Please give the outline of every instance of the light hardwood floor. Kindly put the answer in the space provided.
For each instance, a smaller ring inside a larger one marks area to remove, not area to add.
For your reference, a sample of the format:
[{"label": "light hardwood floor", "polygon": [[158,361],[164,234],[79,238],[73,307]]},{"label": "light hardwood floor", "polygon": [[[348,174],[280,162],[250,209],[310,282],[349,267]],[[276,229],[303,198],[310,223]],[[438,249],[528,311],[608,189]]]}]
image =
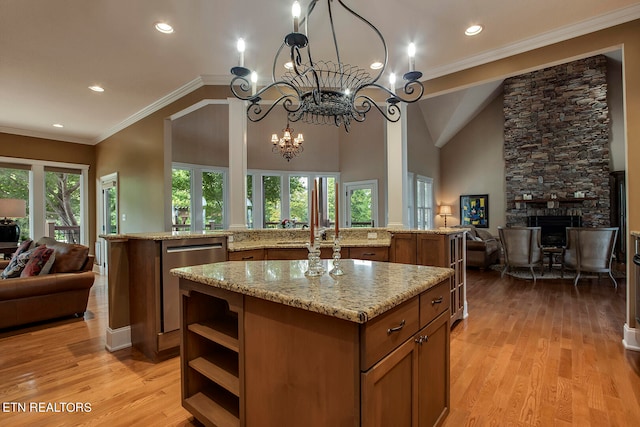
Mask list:
[{"label": "light hardwood floor", "polygon": [[[538,280],[537,284],[508,277],[501,279],[498,272],[480,272],[469,270],[468,277],[469,318],[458,323],[451,332],[451,412],[445,423],[446,427],[471,426],[636,426],[640,425],[640,353],[625,352],[621,344],[626,290],[624,279],[616,292],[607,281],[583,280],[576,291],[569,280]],[[67,320],[0,333],[0,425],[5,426],[133,426],[193,426],[198,424],[180,404],[180,370],[178,357],[155,365],[137,351],[128,349],[110,353],[104,349],[107,310],[105,278],[97,275],[85,320]],[[57,405],[48,409],[61,410],[63,401],[90,404],[91,412],[20,412],[12,402],[28,404],[32,402]]]}]

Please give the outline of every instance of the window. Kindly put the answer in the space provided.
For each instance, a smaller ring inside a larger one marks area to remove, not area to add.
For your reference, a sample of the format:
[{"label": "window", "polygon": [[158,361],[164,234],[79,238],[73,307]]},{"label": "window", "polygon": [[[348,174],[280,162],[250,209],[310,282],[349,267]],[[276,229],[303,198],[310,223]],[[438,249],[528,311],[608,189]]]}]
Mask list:
[{"label": "window", "polygon": [[292,226],[296,226],[309,225],[309,176],[289,176],[289,213],[288,218],[291,222]]},{"label": "window", "polygon": [[311,193],[314,180],[318,180],[320,197],[319,198],[320,226],[329,227],[335,221],[334,214],[335,183],[338,178],[338,174],[328,173],[293,173],[277,171],[261,171],[254,170],[248,171],[247,180],[247,226],[253,228],[256,224],[265,228],[275,228],[282,227],[282,221],[286,219],[290,220],[288,226],[298,228],[309,225]]},{"label": "window", "polygon": [[226,228],[226,169],[220,169],[203,166],[194,165],[174,164],[172,171],[172,229],[177,231],[182,230],[189,230],[222,229]]},{"label": "window", "polygon": [[82,181],[79,171],[71,171],[57,168],[45,167],[45,187],[46,217],[47,226],[49,229],[48,235],[53,237],[59,241],[65,241],[71,243],[80,243],[80,226],[82,221],[80,216],[81,196],[80,188]]},{"label": "window", "polygon": [[0,157],[0,197],[17,198],[27,201],[27,217],[17,219],[21,232],[21,239],[31,238],[38,239],[43,236],[53,237],[58,240],[88,245],[88,199],[87,195],[88,181],[88,165]]},{"label": "window", "polygon": [[418,175],[416,177],[416,228],[424,230],[425,229],[432,229],[434,225],[433,200],[433,180],[434,179]]},{"label": "window", "polygon": [[378,194],[377,185],[377,180],[364,181],[345,183],[346,205],[346,226],[355,228],[360,227],[375,227],[377,223],[377,198]]},{"label": "window", "polygon": [[173,229],[177,231],[190,229],[191,221],[191,205],[192,193],[191,170],[187,169],[180,169],[174,168],[172,171],[172,195]]},{"label": "window", "polygon": [[0,198],[7,198],[25,200],[27,215],[25,218],[13,218],[20,228],[20,241],[30,238],[29,217],[30,173],[28,167],[21,168],[21,165],[8,165],[0,164]]},{"label": "window", "polygon": [[263,201],[263,228],[278,228],[281,221],[281,215],[282,203],[281,199],[282,189],[282,177],[279,175],[266,175],[262,177]]},{"label": "window", "polygon": [[204,228],[212,230],[224,228],[224,175],[222,172],[208,171],[202,172],[202,196]]}]

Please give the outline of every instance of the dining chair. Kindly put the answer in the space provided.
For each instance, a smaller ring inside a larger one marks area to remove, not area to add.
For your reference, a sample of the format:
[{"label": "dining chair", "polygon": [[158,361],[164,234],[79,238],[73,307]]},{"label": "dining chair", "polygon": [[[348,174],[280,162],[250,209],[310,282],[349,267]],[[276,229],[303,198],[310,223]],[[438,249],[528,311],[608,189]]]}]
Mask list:
[{"label": "dining chair", "polygon": [[536,277],[534,271],[534,267],[539,266],[543,275],[543,254],[541,244],[541,227],[498,227],[499,236],[504,249],[505,265],[500,277],[503,277],[505,272],[512,267],[526,267],[530,269],[534,282],[536,282]]},{"label": "dining chair", "polygon": [[561,277],[563,277],[565,268],[577,271],[574,283],[576,287],[582,272],[597,272],[600,279],[600,273],[607,273],[617,289],[617,282],[613,276],[611,268],[614,248],[617,237],[618,227],[596,227],[592,228],[584,227],[567,227],[566,232],[566,245],[563,252],[562,261]]}]

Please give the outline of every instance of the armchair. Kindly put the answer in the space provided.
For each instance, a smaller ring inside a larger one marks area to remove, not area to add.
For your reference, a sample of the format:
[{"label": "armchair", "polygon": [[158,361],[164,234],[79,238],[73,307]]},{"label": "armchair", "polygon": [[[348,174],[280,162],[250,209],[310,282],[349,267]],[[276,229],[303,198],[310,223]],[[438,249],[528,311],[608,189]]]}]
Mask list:
[{"label": "armchair", "polygon": [[505,253],[505,265],[503,270],[501,276],[511,267],[529,267],[535,284],[536,278],[533,267],[539,266],[543,275],[543,254],[541,244],[541,227],[512,227],[508,228],[498,227],[499,234]]},{"label": "armchair", "polygon": [[599,274],[606,272],[614,283],[616,289],[618,284],[612,274],[611,267],[613,252],[618,231],[617,227],[608,228],[600,227],[593,228],[575,227],[566,227],[566,245],[563,252],[561,275],[563,277],[565,268],[577,271],[574,283],[576,287],[582,272],[594,272]]}]

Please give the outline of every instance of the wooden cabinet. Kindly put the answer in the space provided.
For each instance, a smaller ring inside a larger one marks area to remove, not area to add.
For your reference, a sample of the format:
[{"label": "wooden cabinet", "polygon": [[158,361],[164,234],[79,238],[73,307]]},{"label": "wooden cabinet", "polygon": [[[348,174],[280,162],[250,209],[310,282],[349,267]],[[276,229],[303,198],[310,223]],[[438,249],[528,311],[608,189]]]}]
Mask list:
[{"label": "wooden cabinet", "polygon": [[244,424],[241,396],[244,386],[242,365],[243,353],[243,330],[242,326],[243,300],[241,295],[217,289],[207,290],[207,294],[193,291],[204,285],[194,284],[190,289],[182,291],[183,319],[182,345],[181,350],[182,396],[183,406],[195,415],[200,420],[209,420],[209,425],[222,426],[239,426]]},{"label": "wooden cabinet", "polygon": [[442,267],[448,267],[454,269],[455,273],[451,280],[450,301],[451,324],[463,318],[465,309],[465,301],[466,297],[465,290],[466,275],[465,266],[465,249],[464,231],[453,233],[406,233],[398,232],[393,234],[391,243],[390,258],[391,262]]},{"label": "wooden cabinet", "polygon": [[[449,380],[449,337],[450,331],[449,316],[446,310],[448,299],[448,287],[446,282],[437,287],[420,295],[420,308],[421,326],[423,321],[428,322],[423,327],[362,375],[362,426],[370,427],[399,426],[436,426],[441,425],[449,412],[450,403]],[[441,303],[445,310],[439,309]]]},{"label": "wooden cabinet", "polygon": [[260,260],[265,260],[265,249],[251,249],[249,250],[234,251],[228,253],[228,261],[239,261]]},{"label": "wooden cabinet", "polygon": [[364,324],[360,324],[212,287],[181,278],[183,317],[181,362],[183,406],[205,425],[224,426],[265,426],[302,425],[306,427],[347,426],[439,426],[449,412],[449,281],[445,281]]},{"label": "wooden cabinet", "polygon": [[158,240],[132,239],[127,242],[129,255],[129,311],[132,345],[152,360],[156,361],[176,356],[179,352],[180,342],[180,296],[178,278],[169,273],[172,268],[225,261],[227,257],[226,238],[214,237]]},{"label": "wooden cabinet", "polygon": [[356,259],[368,260],[373,261],[378,261],[389,262],[389,247],[350,247],[349,250],[349,258]]},{"label": "wooden cabinet", "polygon": [[393,233],[392,236],[390,248],[390,261],[393,262],[413,265],[417,264],[417,235],[413,233]]}]

